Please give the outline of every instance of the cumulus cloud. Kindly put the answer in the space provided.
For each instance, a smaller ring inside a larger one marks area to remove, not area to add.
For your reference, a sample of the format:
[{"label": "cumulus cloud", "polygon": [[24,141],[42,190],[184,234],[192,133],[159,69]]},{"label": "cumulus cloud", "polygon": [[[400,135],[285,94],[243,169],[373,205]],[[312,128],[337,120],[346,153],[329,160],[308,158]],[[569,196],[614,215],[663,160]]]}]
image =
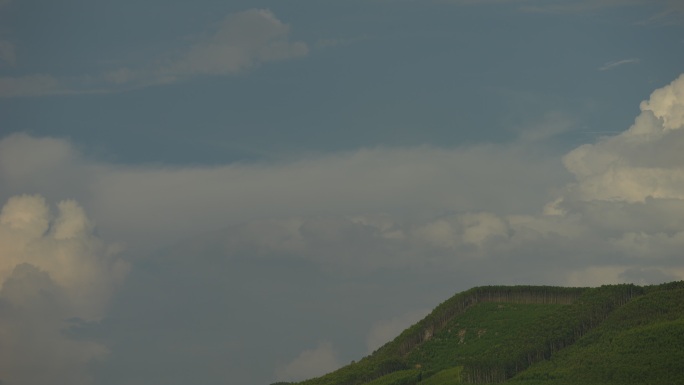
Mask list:
[{"label": "cumulus cloud", "polygon": [[277,380],[282,381],[298,381],[319,376],[332,371],[340,367],[341,365],[333,348],[331,343],[327,341],[319,342],[317,347],[313,349],[303,351],[294,359],[290,362],[277,368],[275,374]]},{"label": "cumulus cloud", "polygon": [[108,350],[96,342],[70,340],[62,334],[71,319],[96,320],[102,317],[114,289],[121,283],[129,266],[116,256],[118,248],[104,243],[93,234],[93,226],[81,207],[75,201],[62,201],[57,206],[57,213],[53,214],[43,197],[36,195],[22,195],[10,198],[0,212],[0,320],[0,380],[13,384],[46,384],[66,382],[76,384],[90,383],[85,367],[93,360],[103,358]]},{"label": "cumulus cloud", "polygon": [[[557,215],[564,220],[572,220],[581,226],[603,237],[602,247],[606,256],[593,262],[594,266],[579,269],[568,278],[571,283],[590,282],[620,282],[630,279],[638,282],[658,278],[684,278],[684,271],[680,251],[684,245],[684,222],[680,219],[684,213],[684,157],[681,150],[684,146],[684,74],[668,85],[654,91],[648,99],[640,104],[641,112],[629,129],[617,135],[601,138],[596,143],[583,145],[567,154],[563,160],[566,167],[575,177],[576,181],[568,186],[558,199],[547,206],[547,213]],[[612,254],[620,257],[607,257]],[[617,264],[616,259],[623,263]]]},{"label": "cumulus cloud", "polygon": [[585,201],[596,200],[615,200],[631,202],[644,201],[646,197],[684,199],[684,153],[680,150],[684,144],[684,74],[668,85],[653,92],[650,99],[641,103],[641,113],[635,120],[634,124],[626,131],[617,135],[600,139],[597,143],[583,145],[566,155],[563,160],[567,169],[574,174],[577,181],[568,193],[574,198]]}]

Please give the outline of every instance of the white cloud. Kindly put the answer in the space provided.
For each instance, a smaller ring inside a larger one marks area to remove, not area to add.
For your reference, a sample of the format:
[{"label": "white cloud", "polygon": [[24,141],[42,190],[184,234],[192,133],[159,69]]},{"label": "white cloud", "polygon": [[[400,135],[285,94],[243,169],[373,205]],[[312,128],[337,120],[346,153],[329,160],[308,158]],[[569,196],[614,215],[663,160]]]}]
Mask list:
[{"label": "white cloud", "polygon": [[[656,90],[652,93],[650,99],[641,103],[640,107],[643,112],[647,111],[651,111],[656,118],[663,120],[662,125],[663,131],[678,129],[684,129],[684,75],[680,75],[678,79],[675,80],[667,86]],[[647,127],[655,130],[656,132],[661,131],[657,128]],[[643,133],[640,129],[637,133]]]},{"label": "white cloud", "polygon": [[105,244],[93,234],[91,223],[80,206],[74,201],[63,201],[58,204],[58,212],[54,217],[43,197],[36,195],[23,195],[10,198],[0,212],[0,320],[0,380],[13,384],[40,384],[53,383],[56,378],[73,384],[86,384],[91,381],[85,368],[94,360],[103,358],[108,350],[103,345],[85,340],[72,340],[64,336],[62,331],[69,326],[67,319],[97,320],[103,315],[113,291],[122,281],[128,270],[128,265],[116,257],[117,248]]},{"label": "white cloud", "polygon": [[635,119],[635,123],[626,131],[617,135],[600,139],[597,143],[583,145],[566,155],[563,160],[566,168],[576,176],[577,183],[572,186],[570,193],[579,200],[622,200],[630,202],[644,201],[645,197],[684,199],[684,152],[680,150],[684,145],[684,76],[681,76],[670,84],[653,92],[650,99],[641,103],[641,114]]},{"label": "white cloud", "polygon": [[339,368],[341,365],[333,348],[331,343],[327,341],[319,342],[317,347],[313,349],[303,351],[297,357],[287,364],[279,366],[276,370],[275,374],[277,381],[298,381],[319,376]]}]

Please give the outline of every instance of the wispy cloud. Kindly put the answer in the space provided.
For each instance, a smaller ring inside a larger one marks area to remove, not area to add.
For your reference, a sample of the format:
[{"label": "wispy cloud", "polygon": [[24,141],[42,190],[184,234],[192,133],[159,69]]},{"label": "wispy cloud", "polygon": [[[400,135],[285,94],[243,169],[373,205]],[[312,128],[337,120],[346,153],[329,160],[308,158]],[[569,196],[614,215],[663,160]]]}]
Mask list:
[{"label": "wispy cloud", "polygon": [[640,62],[640,59],[636,58],[629,58],[631,59],[626,59],[615,61],[611,61],[606,63],[597,69],[600,71],[604,71],[611,70],[623,65],[630,64],[635,64]]},{"label": "wispy cloud", "polygon": [[656,7],[650,9],[649,13],[655,9],[659,10],[645,20],[636,24],[681,24],[684,20],[684,2],[677,0],[577,0],[555,1],[552,2],[543,0],[434,0],[438,2],[472,6],[487,4],[506,4],[517,5],[519,10],[523,12],[557,14],[580,14],[600,11],[611,8],[630,7]]},{"label": "wispy cloud", "polygon": [[[251,9],[245,11],[229,14],[217,26],[198,37],[177,56],[169,55],[164,64],[155,66],[143,63],[129,67],[116,68],[99,74],[67,78],[58,78],[48,74],[35,74],[12,77],[0,77],[0,97],[8,98],[63,94],[101,93],[118,92],[157,85],[173,83],[196,76],[204,75],[217,76],[233,75],[268,62],[287,60],[307,55],[309,49],[306,43],[299,41],[290,41],[290,27],[278,19],[269,9]],[[10,64],[15,64],[14,46],[0,42],[0,60]]]},{"label": "wispy cloud", "polygon": [[531,2],[527,2],[528,4],[521,6],[521,10],[528,12],[557,13],[581,13],[602,10],[602,9],[619,7],[643,5],[649,3],[644,0],[569,0],[571,1],[555,2],[539,1]]},{"label": "wispy cloud", "polygon": [[262,9],[254,9],[229,15],[224,19],[208,38],[202,38],[197,40],[182,57],[176,60],[171,64],[158,70],[162,75],[179,76],[200,74],[219,75],[231,74],[270,61],[279,61],[306,55],[308,51],[307,45],[302,42],[293,42],[289,40],[289,26],[280,21],[270,10]]}]

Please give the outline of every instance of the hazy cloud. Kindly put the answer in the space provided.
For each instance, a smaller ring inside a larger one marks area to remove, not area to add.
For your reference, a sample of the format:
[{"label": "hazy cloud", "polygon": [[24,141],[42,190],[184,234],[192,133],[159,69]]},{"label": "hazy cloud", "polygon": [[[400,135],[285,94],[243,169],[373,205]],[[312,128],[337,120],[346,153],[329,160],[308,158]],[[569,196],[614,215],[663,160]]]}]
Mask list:
[{"label": "hazy cloud", "polygon": [[165,70],[173,74],[209,74],[216,75],[233,73],[265,62],[283,60],[306,55],[308,51],[307,45],[302,42],[289,42],[289,26],[281,22],[270,10],[262,9],[252,9],[229,15],[219,24],[217,29],[208,37],[200,39],[193,44],[185,56]]},{"label": "hazy cloud", "polygon": [[[0,67],[7,66],[12,67],[16,65],[16,60],[15,47],[10,41],[0,40]],[[2,6],[1,2],[0,6]]]},{"label": "hazy cloud", "polygon": [[322,38],[317,40],[315,44],[315,48],[321,49],[322,48],[327,48],[341,46],[345,46],[370,39],[372,38],[366,34],[361,36],[352,37],[336,38]]},{"label": "hazy cloud", "polygon": [[334,370],[342,366],[337,357],[337,355],[329,341],[319,342],[316,348],[301,352],[295,359],[288,363],[277,368],[275,374],[278,381],[298,381],[319,376]]},{"label": "hazy cloud", "polygon": [[574,128],[576,122],[570,117],[560,112],[553,111],[545,114],[537,121],[527,124],[523,127],[519,128],[519,134],[520,140],[527,142],[540,142],[549,139],[567,132]]},{"label": "hazy cloud", "polygon": [[367,336],[367,341],[366,339],[368,354],[372,354],[371,353],[396,337],[404,330],[422,319],[432,310],[430,309],[423,309],[411,312],[389,319],[383,320],[375,322]]},{"label": "hazy cloud", "polygon": [[637,24],[647,24],[651,23],[666,24],[681,24],[684,19],[684,7],[681,1],[677,0],[570,0],[559,2],[553,2],[534,0],[439,0],[442,2],[464,5],[499,4],[506,4],[517,5],[519,10],[525,12],[559,14],[581,14],[601,11],[607,9],[625,7],[657,7],[658,11]]},{"label": "hazy cloud", "polygon": [[[230,14],[204,35],[194,38],[190,46],[177,50],[184,53],[174,57],[170,54],[165,60],[166,64],[156,66],[151,63],[139,63],[133,66],[113,69],[100,74],[93,74],[69,78],[59,78],[46,74],[39,74],[0,78],[0,97],[24,97],[63,94],[116,92],[156,85],[172,83],[190,77],[200,75],[225,75],[234,74],[268,62],[279,61],[305,56],[308,52],[307,44],[300,41],[290,41],[290,27],[278,19],[269,9],[252,9],[244,11]],[[6,42],[0,42],[0,60],[10,64],[15,62],[13,46]]]},{"label": "hazy cloud", "polygon": [[230,75],[252,68],[266,62],[279,61],[305,56],[308,52],[307,44],[300,41],[289,41],[290,27],[278,19],[269,9],[251,9],[246,11],[230,14],[204,35],[194,38],[191,44],[180,57],[170,59],[168,64],[155,68],[120,68],[106,72],[103,76],[103,80],[113,86],[125,89],[172,83],[188,77],[200,75]]},{"label": "hazy cloud", "polygon": [[38,74],[34,75],[30,75],[14,77],[0,77],[0,97],[23,97],[69,93],[69,91],[62,87],[59,80],[51,75],[43,74]]},{"label": "hazy cloud", "polygon": [[[442,149],[428,147],[363,149],[356,151],[319,156],[279,163],[234,164],[214,167],[185,167],[121,166],[88,161],[66,141],[57,139],[41,139],[19,134],[0,140],[0,148],[9,149],[0,153],[0,178],[3,182],[0,191],[5,197],[25,191],[40,191],[58,200],[68,196],[66,190],[86,205],[98,221],[101,231],[115,231],[114,238],[157,246],[170,238],[188,236],[229,224],[260,218],[317,215],[349,215],[373,212],[406,212],[454,210],[480,210],[487,207],[502,213],[533,209],[548,196],[548,187],[566,182],[569,175],[564,174],[558,161],[546,161],[550,155],[536,154],[525,147],[497,145],[468,148]],[[141,237],[138,230],[143,228],[146,236]]]},{"label": "hazy cloud", "polygon": [[[472,207],[463,210],[424,217],[414,216],[398,216],[396,209],[387,208],[384,215],[305,217],[274,220],[252,220],[222,232],[226,255],[249,254],[268,257],[295,255],[326,265],[369,271],[391,267],[422,267],[431,264],[454,270],[473,269],[471,274],[484,274],[478,260],[497,260],[512,273],[563,283],[591,285],[635,279],[639,281],[663,277],[684,277],[679,252],[684,246],[684,186],[682,149],[684,145],[682,114],[684,75],[667,86],[653,92],[649,100],[641,104],[642,112],[631,128],[617,135],[600,139],[595,143],[581,146],[564,156],[564,165],[576,178],[545,205],[543,200],[538,201],[542,215],[529,211],[521,216],[494,211],[473,211]],[[551,258],[553,269],[546,263],[537,271],[531,268],[541,258]],[[404,191],[401,187],[393,186],[391,191]],[[515,264],[526,267],[516,272]]]},{"label": "hazy cloud", "polygon": [[648,0],[572,0],[559,3],[557,2],[550,4],[546,2],[530,2],[535,4],[525,5],[520,8],[526,11],[531,12],[560,13],[576,13],[600,10],[606,8],[643,5],[648,4]]}]

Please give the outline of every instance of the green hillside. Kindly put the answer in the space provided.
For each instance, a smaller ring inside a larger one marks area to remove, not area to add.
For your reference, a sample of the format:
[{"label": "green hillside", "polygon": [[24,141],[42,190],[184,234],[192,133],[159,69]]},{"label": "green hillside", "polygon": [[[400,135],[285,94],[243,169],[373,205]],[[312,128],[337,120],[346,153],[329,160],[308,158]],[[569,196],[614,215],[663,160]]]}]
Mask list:
[{"label": "green hillside", "polygon": [[455,295],[435,308],[428,316],[367,357],[326,375],[298,383],[302,385],[444,385],[464,383],[505,383],[525,385],[552,384],[684,384],[684,281],[654,286],[611,285],[594,288],[569,288],[542,286],[492,286],[475,288]]}]

